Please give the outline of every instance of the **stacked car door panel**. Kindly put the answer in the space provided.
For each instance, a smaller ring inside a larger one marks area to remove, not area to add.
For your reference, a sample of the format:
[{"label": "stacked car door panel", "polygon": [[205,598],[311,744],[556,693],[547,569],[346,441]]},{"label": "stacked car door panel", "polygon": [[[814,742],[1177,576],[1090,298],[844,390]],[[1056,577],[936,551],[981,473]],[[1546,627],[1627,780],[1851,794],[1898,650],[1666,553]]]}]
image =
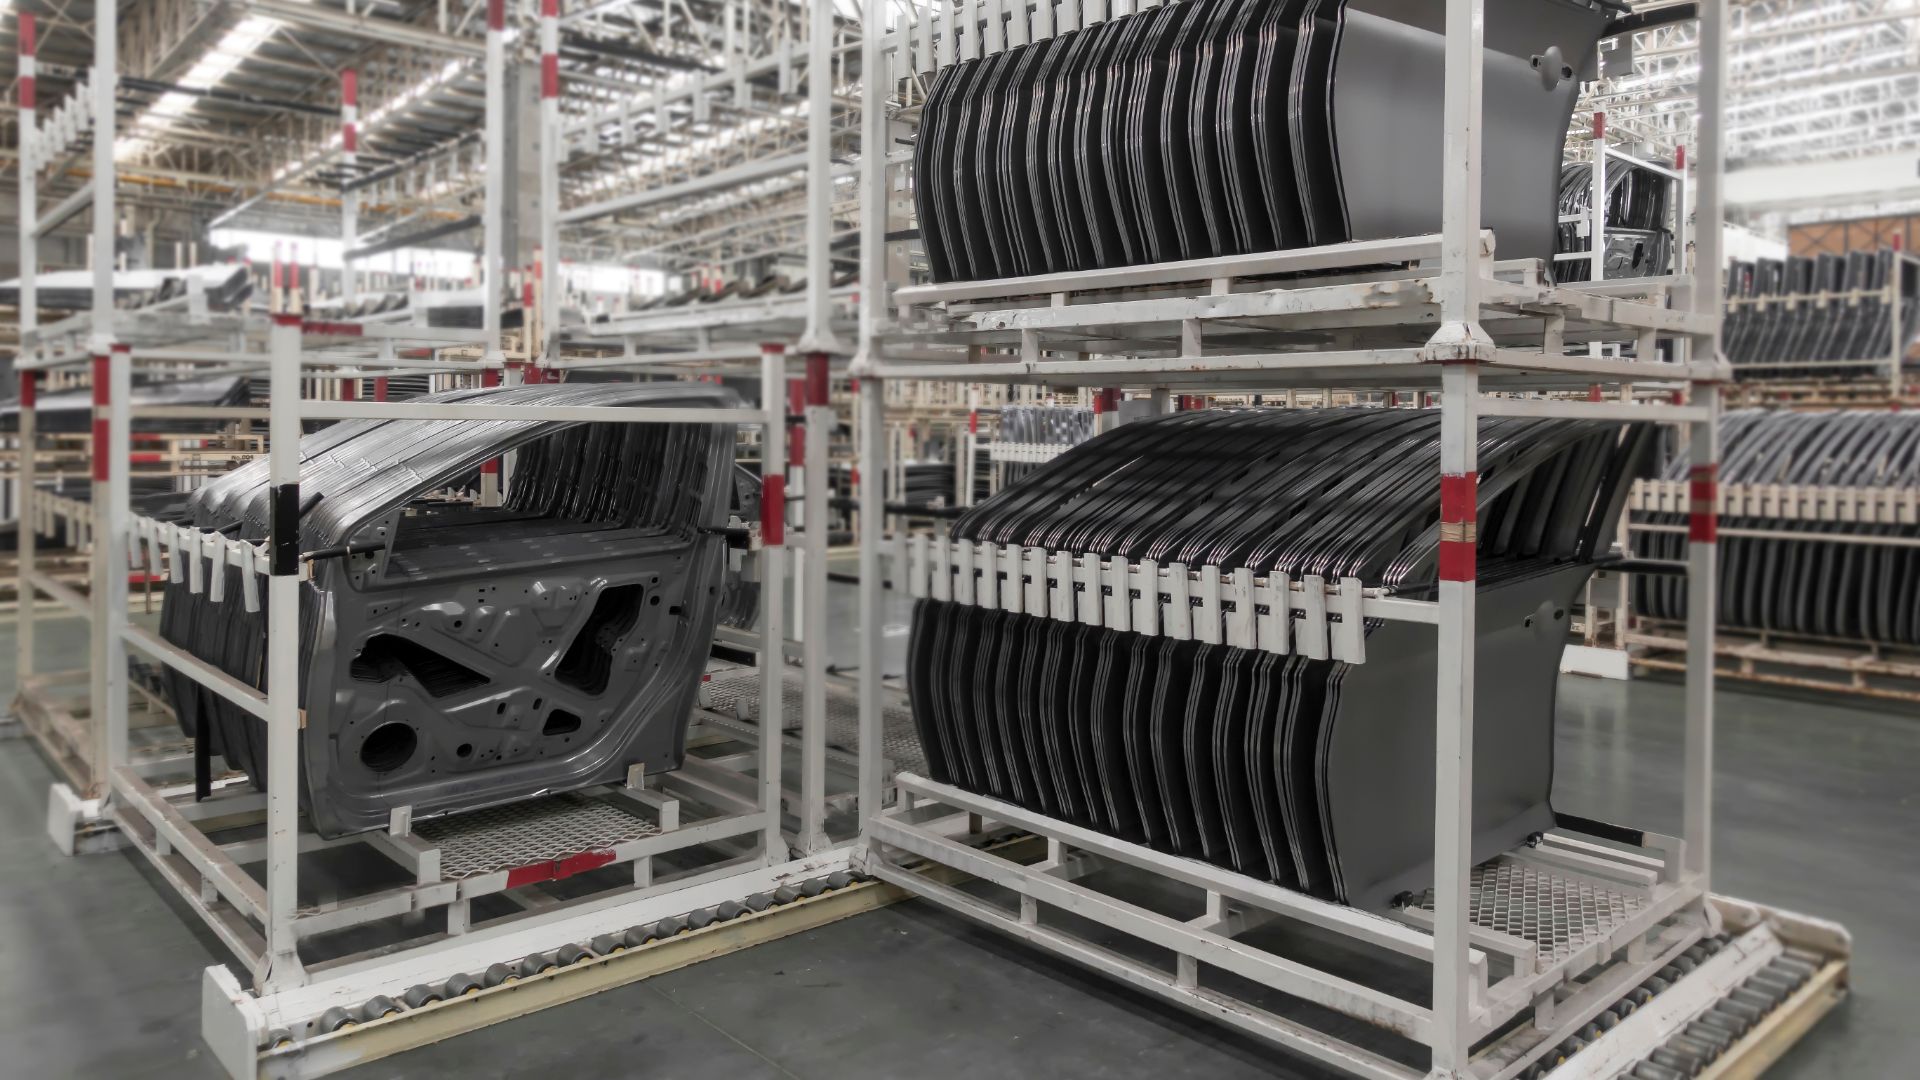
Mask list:
[{"label": "stacked car door panel", "polygon": [[[1894,520],[1873,522],[1722,515],[1719,545],[1719,624],[1729,628],[1913,646],[1920,643],[1920,549],[1906,543],[1920,537],[1920,526]],[[1920,414],[1901,412],[1808,413],[1743,410],[1729,413],[1722,422],[1722,485],[1796,485],[1835,488],[1913,489],[1920,486]],[[1637,613],[1653,618],[1682,619],[1686,610],[1686,581],[1665,576],[1635,575],[1633,605]],[[1685,532],[1646,531],[1636,534],[1636,552],[1653,558],[1684,558]],[[1685,525],[1685,514],[1635,511],[1642,524]],[[1754,537],[1725,534],[1740,529],[1785,533],[1785,537]],[[1669,466],[1667,479],[1685,479],[1686,461]],[[1860,543],[1861,538],[1887,537],[1892,544]],[[1848,534],[1850,541],[1821,539],[1831,534]]]},{"label": "stacked car door panel", "polygon": [[[933,777],[1165,850],[1206,860],[1335,901],[1384,909],[1401,890],[1425,888],[1431,851],[1434,635],[1424,624],[1369,623],[1363,664],[1324,660],[1134,633],[946,601],[921,600],[914,614],[908,683]],[[1202,410],[1128,424],[1076,446],[954,522],[955,538],[1141,561],[1362,580],[1415,598],[1434,595],[1438,541],[1438,413],[1364,409]],[[1481,425],[1479,664],[1500,674],[1477,687],[1475,858],[1486,858],[1549,825],[1554,685],[1568,611],[1652,446],[1651,429],[1596,423],[1499,419]]]},{"label": "stacked car door panel", "polygon": [[[1920,334],[1920,280],[1910,260],[1890,249],[1730,263],[1727,288],[1728,304],[1722,332],[1722,347],[1739,378],[1886,378],[1897,346],[1903,354]],[[1898,293],[1898,303],[1889,304],[1889,293]]]},{"label": "stacked car door panel", "polygon": [[[330,836],[384,825],[392,808],[405,805],[424,817],[619,779],[634,762],[655,770],[678,767],[690,707],[725,588],[724,532],[734,485],[731,425],[391,420],[342,422],[302,439],[300,542],[314,573],[302,586],[302,797],[316,829]],[[220,604],[180,583],[166,588],[162,635],[250,685],[265,689],[265,595],[254,613],[243,609],[240,571],[227,568]],[[722,387],[691,384],[530,385],[435,395],[424,400],[564,405],[731,407],[736,398]],[[171,696],[183,727],[264,784],[266,732],[255,719],[188,679],[171,677]],[[263,459],[214,481],[191,496],[185,523],[252,541],[268,535],[268,474]],[[417,501],[426,492],[470,482],[484,463],[512,453],[512,476],[504,505],[490,508]]]},{"label": "stacked car door panel", "polygon": [[[1670,178],[1638,165],[1612,158],[1606,165],[1607,204],[1603,269],[1608,279],[1659,275],[1669,272],[1673,248],[1669,202],[1673,183]],[[1572,162],[1562,167],[1558,208],[1559,217],[1580,216],[1581,222],[1561,221],[1556,229],[1556,254],[1591,253],[1588,222],[1592,204],[1592,165],[1588,162]],[[1591,280],[1591,263],[1585,259],[1559,259],[1555,265],[1555,279],[1562,282]]]},{"label": "stacked car door panel", "polygon": [[[1427,168],[1441,157],[1444,43],[1441,7],[1416,0],[1180,0],[940,69],[929,91],[915,152],[916,209],[934,278],[941,281],[1008,277],[1434,233],[1440,228],[1440,200]],[[1605,15],[1599,6],[1571,0],[1490,0],[1487,19],[1484,223],[1496,232],[1502,256],[1548,259],[1553,251],[1561,153],[1580,73],[1592,66]]]}]

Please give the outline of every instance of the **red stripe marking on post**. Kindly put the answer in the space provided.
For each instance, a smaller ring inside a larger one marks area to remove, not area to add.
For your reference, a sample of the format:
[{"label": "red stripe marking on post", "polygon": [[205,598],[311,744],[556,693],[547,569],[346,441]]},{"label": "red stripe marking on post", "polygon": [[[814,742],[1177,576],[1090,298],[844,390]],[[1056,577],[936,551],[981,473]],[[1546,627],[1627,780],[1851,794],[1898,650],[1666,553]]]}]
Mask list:
[{"label": "red stripe marking on post", "polygon": [[559,0],[541,0],[541,9],[540,13],[543,18],[557,18],[559,14]]},{"label": "red stripe marking on post", "polygon": [[[788,424],[788,464],[802,463],[804,457],[804,425],[797,423]],[[788,379],[787,384],[787,410],[789,414],[797,414],[805,408],[806,387],[804,379]]]},{"label": "red stripe marking on post", "polygon": [[[481,384],[483,388],[493,388],[501,384],[501,374],[499,370],[489,368],[481,371]],[[480,472],[484,475],[498,475],[500,471],[500,459],[496,457],[488,459],[482,463]]]},{"label": "red stripe marking on post", "polygon": [[20,401],[21,407],[30,409],[35,407],[37,403],[38,372],[24,371],[20,373]]},{"label": "red stripe marking on post", "polygon": [[1440,537],[1438,553],[1438,571],[1440,581],[1472,582],[1477,577],[1475,525],[1477,521],[1477,472],[1461,474],[1442,474],[1440,484]]},{"label": "red stripe marking on post", "polygon": [[110,404],[110,360],[106,354],[93,356],[92,365],[92,401],[94,408],[92,423],[92,479],[103,484],[109,480],[109,425],[103,410]]},{"label": "red stripe marking on post", "polygon": [[552,99],[559,97],[559,78],[557,54],[543,53],[541,57],[541,98]]},{"label": "red stripe marking on post", "polygon": [[1676,171],[1683,171],[1686,169],[1687,161],[1686,149],[1685,145],[1678,145],[1675,150],[1675,162],[1674,167]]},{"label": "red stripe marking on post", "polygon": [[1590,384],[1587,401],[1597,403],[1603,400],[1602,388],[1600,384]]},{"label": "red stripe marking on post", "polygon": [[1477,471],[1461,474],[1442,474],[1440,484],[1441,506],[1441,522],[1446,523],[1471,523],[1477,521]]},{"label": "red stripe marking on post", "polygon": [[1593,137],[1597,140],[1606,138],[1606,115],[1604,111],[1597,111],[1593,114],[1592,131]]},{"label": "red stripe marking on post", "polygon": [[343,105],[357,107],[357,68],[346,68],[341,73],[342,101]]},{"label": "red stripe marking on post", "polygon": [[357,126],[351,122],[343,123],[342,134],[342,146],[344,152],[350,154],[357,153]]},{"label": "red stripe marking on post", "polygon": [[978,410],[970,410],[969,417],[969,434],[978,434]]},{"label": "red stripe marking on post", "polygon": [[827,354],[820,352],[808,354],[806,361],[806,383],[807,405],[812,406],[824,406],[829,404],[829,362]]},{"label": "red stripe marking on post", "polygon": [[1105,412],[1105,407],[1107,396],[1105,389],[1097,390],[1092,398],[1092,411],[1095,416],[1099,416]]},{"label": "red stripe marking on post", "polygon": [[784,545],[785,487],[785,478],[780,476],[764,476],[761,506],[761,523],[762,541],[764,545],[779,546]]},{"label": "red stripe marking on post", "polygon": [[490,31],[504,31],[505,17],[505,0],[487,0],[487,26]]},{"label": "red stripe marking on post", "polygon": [[343,401],[358,401],[359,378],[348,378],[341,381],[341,397]]},{"label": "red stripe marking on post", "polygon": [[1469,582],[1475,580],[1477,572],[1475,548],[1473,544],[1463,541],[1442,540],[1439,545],[1438,558],[1438,578],[1442,581]]},{"label": "red stripe marking on post", "polygon": [[374,401],[379,402],[388,401],[389,381],[388,377],[381,376],[374,379]]},{"label": "red stripe marking on post", "polygon": [[1710,544],[1717,542],[1717,465],[1692,466],[1689,475],[1689,542]]},{"label": "red stripe marking on post", "polygon": [[18,25],[19,53],[23,56],[37,56],[37,29],[36,16],[31,13],[21,13],[18,17],[19,21]]}]

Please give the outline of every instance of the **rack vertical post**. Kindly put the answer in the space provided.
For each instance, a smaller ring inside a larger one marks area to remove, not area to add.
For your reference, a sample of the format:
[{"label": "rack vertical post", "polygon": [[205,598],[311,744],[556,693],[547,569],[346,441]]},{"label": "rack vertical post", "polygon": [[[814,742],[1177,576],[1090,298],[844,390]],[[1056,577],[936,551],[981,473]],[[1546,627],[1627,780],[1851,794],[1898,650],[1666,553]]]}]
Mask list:
[{"label": "rack vertical post", "polygon": [[93,421],[91,596],[93,606],[90,711],[95,742],[89,772],[88,798],[104,796],[111,771],[125,761],[127,742],[127,657],[121,629],[127,610],[128,560],[126,532],[129,485],[131,352],[116,341],[114,286],[116,225],[114,140],[116,134],[117,18],[96,19],[94,72],[91,81],[93,119],[92,142],[92,322],[91,333]]},{"label": "rack vertical post", "polygon": [[301,710],[299,706],[299,627],[301,318],[297,311],[275,311],[269,335],[269,572],[267,602],[267,883],[266,947],[261,957],[266,970],[254,972],[256,986],[275,990],[305,983],[305,974],[297,953],[298,937],[294,923],[297,910]]},{"label": "rack vertical post", "polygon": [[1485,0],[1447,0],[1446,14],[1440,297],[1442,325],[1428,345],[1428,359],[1443,364],[1441,450],[1442,556],[1439,587],[1434,840],[1434,926],[1432,1071],[1435,1076],[1464,1076],[1469,1066],[1473,1041],[1470,1030],[1477,1003],[1469,996],[1469,884],[1471,872],[1475,590],[1473,521],[1476,492],[1478,361],[1492,357],[1492,342],[1478,324],[1480,264],[1482,77]]},{"label": "rack vertical post", "polygon": [[[33,339],[38,327],[37,287],[38,265],[37,238],[37,96],[36,17],[29,12],[18,16],[18,176],[19,351],[17,360],[30,360],[38,351]],[[36,564],[36,534],[33,501],[37,488],[36,371],[20,370],[17,446],[19,462],[15,498],[17,550],[17,631],[16,688],[23,686],[35,669],[35,611],[38,596],[32,581]]]}]

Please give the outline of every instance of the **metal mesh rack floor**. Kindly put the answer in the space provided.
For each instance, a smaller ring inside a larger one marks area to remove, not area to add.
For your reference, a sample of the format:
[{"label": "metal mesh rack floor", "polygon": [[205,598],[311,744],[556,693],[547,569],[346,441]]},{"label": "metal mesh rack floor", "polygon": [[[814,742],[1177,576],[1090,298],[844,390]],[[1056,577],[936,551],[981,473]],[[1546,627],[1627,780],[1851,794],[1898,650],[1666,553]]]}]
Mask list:
[{"label": "metal mesh rack floor", "polygon": [[[747,670],[713,674],[701,687],[700,702],[712,711],[750,721],[758,717],[761,684],[756,672]],[[925,758],[909,707],[897,702],[883,707],[883,754],[895,769],[919,772],[925,769]],[[857,752],[859,724],[858,701],[854,693],[831,686],[827,689],[827,745],[851,754]],[[803,678],[795,671],[783,675],[783,731],[798,731],[803,715]]]},{"label": "metal mesh rack floor", "polygon": [[656,824],[610,803],[579,794],[566,794],[517,803],[417,824],[415,834],[440,848],[443,879],[455,880],[611,848],[661,831]]},{"label": "metal mesh rack floor", "polygon": [[[1586,879],[1557,874],[1506,855],[1473,868],[1470,889],[1470,921],[1475,925],[1531,941],[1537,948],[1540,967],[1550,967],[1609,935],[1644,907],[1644,899],[1632,893],[1611,889]],[[1434,910],[1434,894],[1430,888],[1414,906],[1427,911]]]}]

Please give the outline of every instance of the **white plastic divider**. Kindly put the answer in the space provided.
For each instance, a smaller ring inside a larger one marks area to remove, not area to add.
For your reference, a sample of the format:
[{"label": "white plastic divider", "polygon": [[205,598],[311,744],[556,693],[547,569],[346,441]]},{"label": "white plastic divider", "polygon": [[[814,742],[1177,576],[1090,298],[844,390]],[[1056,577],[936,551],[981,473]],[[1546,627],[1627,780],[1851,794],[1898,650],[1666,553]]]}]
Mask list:
[{"label": "white plastic divider", "polygon": [[[1716,512],[1722,516],[1871,524],[1920,524],[1920,489],[1910,488],[1802,484],[1717,484]],[[1692,500],[1690,480],[1640,480],[1632,486],[1628,505],[1631,510],[1687,514]],[[1819,534],[1807,534],[1809,539],[1825,539]]]},{"label": "white plastic divider", "polygon": [[1295,580],[1283,573],[1256,574],[1249,568],[1226,569],[1058,551],[918,534],[905,544],[908,595],[1136,633],[1352,663],[1365,663],[1365,620],[1370,619],[1436,624],[1439,610],[1434,602],[1394,597],[1389,589],[1365,586],[1358,578],[1344,577],[1332,582],[1313,574]]}]

